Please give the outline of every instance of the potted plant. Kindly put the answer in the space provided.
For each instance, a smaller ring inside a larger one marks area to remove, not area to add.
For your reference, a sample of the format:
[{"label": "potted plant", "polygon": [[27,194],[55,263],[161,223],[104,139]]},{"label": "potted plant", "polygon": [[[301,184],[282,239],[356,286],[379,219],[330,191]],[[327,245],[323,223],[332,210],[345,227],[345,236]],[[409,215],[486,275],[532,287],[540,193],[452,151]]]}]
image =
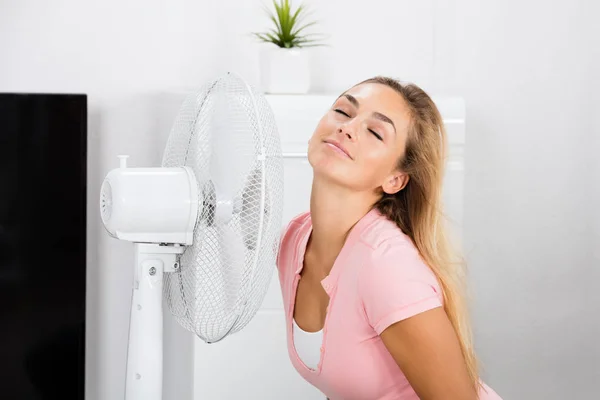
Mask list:
[{"label": "potted plant", "polygon": [[310,80],[309,59],[306,48],[323,45],[319,40],[319,35],[312,33],[307,33],[307,28],[316,24],[316,21],[306,21],[307,11],[305,5],[299,5],[294,11],[289,0],[273,0],[274,10],[265,9],[274,26],[266,32],[252,33],[259,40],[267,44],[260,53],[260,81],[263,90],[268,93],[307,93],[310,87]]}]

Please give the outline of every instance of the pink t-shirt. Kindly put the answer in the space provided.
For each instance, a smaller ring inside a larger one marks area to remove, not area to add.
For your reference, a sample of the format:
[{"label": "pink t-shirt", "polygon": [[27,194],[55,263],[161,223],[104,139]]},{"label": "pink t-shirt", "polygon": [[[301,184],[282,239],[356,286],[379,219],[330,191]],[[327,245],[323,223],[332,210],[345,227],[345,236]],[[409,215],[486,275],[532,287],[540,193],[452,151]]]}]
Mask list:
[{"label": "pink t-shirt", "polygon": [[[417,395],[383,343],[379,335],[391,324],[427,310],[442,306],[442,292],[434,274],[421,259],[417,250],[408,237],[391,221],[373,209],[358,222],[351,231],[328,276],[322,280],[323,287],[330,299],[324,326],[320,362],[315,370],[308,368],[302,361],[295,350],[293,338],[293,313],[297,287],[303,265],[304,253],[312,228],[310,213],[306,212],[294,218],[283,232],[277,263],[286,316],[288,352],[294,367],[305,379],[332,400],[419,400]],[[482,400],[501,399],[497,394],[484,385],[485,390],[480,395]]]}]

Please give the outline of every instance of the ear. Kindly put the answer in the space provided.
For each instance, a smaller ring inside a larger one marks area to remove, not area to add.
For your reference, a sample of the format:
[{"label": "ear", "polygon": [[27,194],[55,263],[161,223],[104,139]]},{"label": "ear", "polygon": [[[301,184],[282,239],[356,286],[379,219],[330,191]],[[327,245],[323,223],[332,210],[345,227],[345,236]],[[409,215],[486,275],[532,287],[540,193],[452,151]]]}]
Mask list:
[{"label": "ear", "polygon": [[409,180],[408,174],[401,172],[395,171],[394,173],[387,177],[382,185],[382,189],[385,193],[390,194],[394,194],[398,192],[403,189],[407,184]]}]

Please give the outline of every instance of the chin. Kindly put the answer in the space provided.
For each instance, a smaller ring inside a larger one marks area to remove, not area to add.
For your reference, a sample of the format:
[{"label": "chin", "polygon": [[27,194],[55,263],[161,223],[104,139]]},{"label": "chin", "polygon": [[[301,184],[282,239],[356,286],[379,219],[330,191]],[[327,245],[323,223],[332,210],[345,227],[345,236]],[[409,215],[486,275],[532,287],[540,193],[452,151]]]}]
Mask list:
[{"label": "chin", "polygon": [[358,182],[356,182],[357,174],[347,163],[340,162],[336,160],[332,160],[327,157],[320,157],[310,158],[309,156],[309,162],[313,169],[313,173],[314,177],[320,180],[329,182],[337,186],[352,188],[356,186]]}]

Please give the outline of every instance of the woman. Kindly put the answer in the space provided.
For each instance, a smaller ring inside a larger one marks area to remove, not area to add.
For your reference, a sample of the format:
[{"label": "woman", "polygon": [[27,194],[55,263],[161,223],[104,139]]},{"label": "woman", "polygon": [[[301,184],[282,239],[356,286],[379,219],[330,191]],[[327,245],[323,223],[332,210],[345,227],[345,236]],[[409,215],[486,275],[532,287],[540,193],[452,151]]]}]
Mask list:
[{"label": "woman", "polygon": [[376,77],[357,84],[341,95],[322,118],[309,142],[308,159],[314,171],[309,211],[295,217],[284,230],[277,262],[287,319],[289,355],[294,366],[305,379],[333,400],[433,399],[454,400],[501,398],[480,381],[463,296],[463,273],[451,254],[442,226],[441,197],[445,155],[445,132],[441,116],[430,97],[415,85],[404,85],[388,77]]}]

